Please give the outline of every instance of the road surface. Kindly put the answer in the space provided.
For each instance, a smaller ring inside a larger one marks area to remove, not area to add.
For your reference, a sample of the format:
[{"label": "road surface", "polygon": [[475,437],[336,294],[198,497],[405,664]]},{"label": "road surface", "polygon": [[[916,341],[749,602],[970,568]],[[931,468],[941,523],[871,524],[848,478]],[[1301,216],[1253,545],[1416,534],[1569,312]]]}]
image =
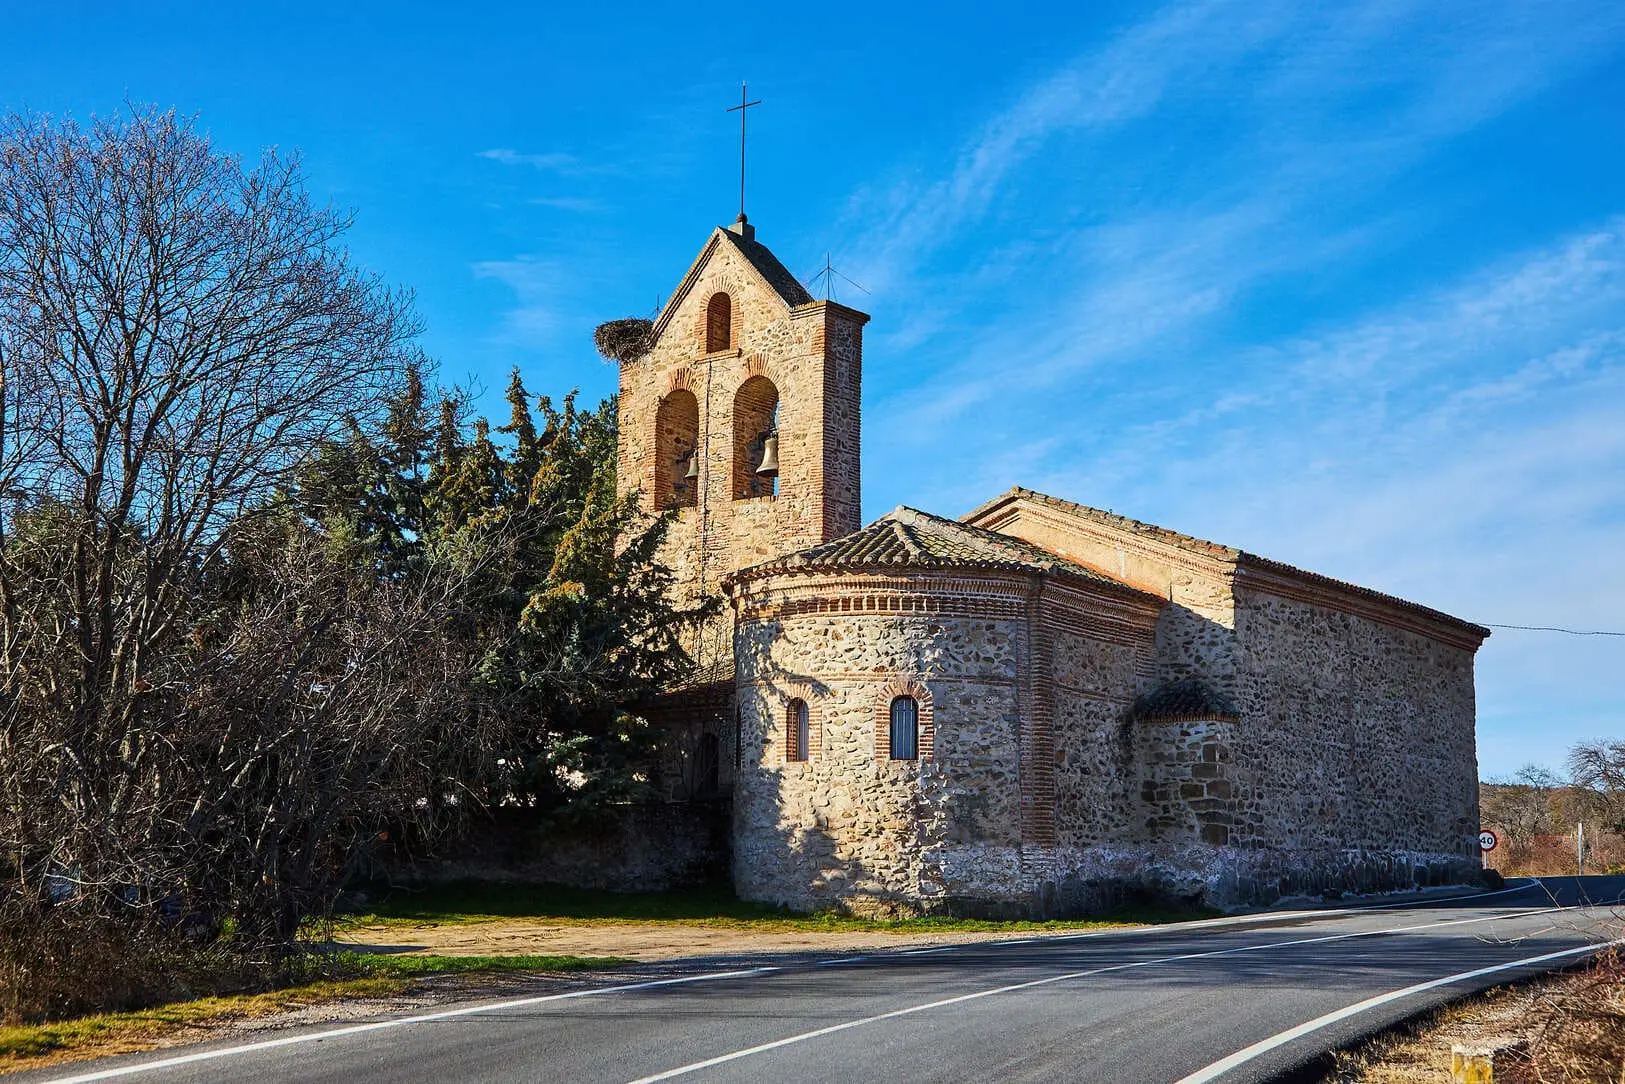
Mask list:
[{"label": "road surface", "polygon": [[415,1016],[317,1028],[66,1066],[20,1078],[57,1081],[124,1080],[169,1084],[224,1080],[316,1082],[475,1081],[627,1084],[634,1081],[974,1081],[1229,1082],[1273,1080],[1311,1065],[1324,1051],[1438,1002],[1517,977],[1583,960],[1588,947],[1625,935],[1616,902],[1625,897],[1625,877],[1549,878],[1492,894],[1419,903],[1259,916],[1132,931],[1019,937],[1006,941],[846,956],[687,962],[678,970],[506,999],[446,1006]]}]

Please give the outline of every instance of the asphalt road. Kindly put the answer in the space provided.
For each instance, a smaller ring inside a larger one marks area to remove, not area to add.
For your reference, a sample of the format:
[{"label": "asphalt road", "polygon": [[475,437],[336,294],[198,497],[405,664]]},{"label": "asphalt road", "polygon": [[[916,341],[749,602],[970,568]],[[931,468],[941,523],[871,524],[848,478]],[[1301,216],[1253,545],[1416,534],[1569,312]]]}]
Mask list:
[{"label": "asphalt road", "polygon": [[1625,936],[1621,910],[1607,905],[1625,898],[1625,878],[1554,878],[1490,895],[1414,904],[1264,916],[1105,934],[1044,935],[1001,942],[834,958],[816,956],[705,962],[614,984],[558,986],[521,997],[448,1006],[412,1017],[294,1031],[238,1043],[219,1043],[85,1063],[23,1078],[45,1080],[385,1082],[481,1082],[783,1081],[856,1082],[1045,1080],[1114,1082],[1261,1081],[1306,1071],[1325,1050],[1470,990],[1582,960],[1582,947]]}]

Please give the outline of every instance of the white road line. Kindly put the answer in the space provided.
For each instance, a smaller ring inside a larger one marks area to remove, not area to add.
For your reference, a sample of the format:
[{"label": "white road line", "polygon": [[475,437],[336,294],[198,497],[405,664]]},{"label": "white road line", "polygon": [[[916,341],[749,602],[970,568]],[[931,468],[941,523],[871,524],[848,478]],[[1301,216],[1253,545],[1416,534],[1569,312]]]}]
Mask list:
[{"label": "white road line", "polygon": [[[50,1084],[84,1084],[253,1052],[425,1022],[524,1007],[552,1002],[704,981],[752,977],[782,970],[780,966],[768,966],[532,997],[367,1023],[179,1056],[57,1079]],[[1414,930],[1442,925],[1462,924],[1535,914],[1559,908],[1544,908],[1532,911],[1385,930],[1370,931],[1170,957],[1103,969],[1108,971],[1238,952]],[[1240,925],[1251,921],[1303,916],[1326,917],[1340,912],[1333,910],[1250,916],[1240,919],[1219,919],[1131,930],[1108,930],[1044,939],[1049,940],[1070,940],[1078,937],[1198,929],[1221,924]],[[820,965],[861,962],[872,957],[862,956],[820,961]],[[1093,971],[1036,981],[1040,984],[1101,972]],[[954,945],[920,952],[939,952],[972,946]],[[987,992],[966,997],[987,996]]]},{"label": "white road line", "polygon": [[54,1080],[50,1084],[82,1084],[217,1059],[240,1054],[312,1042],[389,1028],[523,1007],[544,1003],[690,983],[707,980],[741,978],[782,970],[776,966],[706,974],[517,999],[350,1026],[190,1054],[139,1064],[108,1069]]},{"label": "white road line", "polygon": [[[1223,928],[1293,921],[1305,918],[1328,918],[1346,914],[1361,914],[1467,900],[1480,900],[1505,895],[1522,893],[1543,885],[1539,878],[1530,878],[1526,883],[1493,891],[1446,897],[1435,897],[1401,902],[1356,904],[1342,907],[1286,911],[1266,911],[1248,915],[1222,917],[1150,926],[1098,929],[1069,934],[1040,935],[1040,940],[1057,941],[1157,933],[1172,933],[1213,928]],[[987,944],[981,941],[966,944]]]},{"label": "white road line", "polygon": [[1551,912],[1562,908],[1551,907],[1505,915],[1440,921],[1407,927],[1340,934],[1185,954],[1084,970],[973,992],[828,1026],[678,1067],[634,1080],[629,1084],[652,1084],[762,1053],[858,1027],[989,997],[1097,975],[1126,971],[1163,964],[1319,943],[1407,932],[1444,926],[1466,925]]},{"label": "white road line", "polygon": [[1324,1015],[1256,1043],[1179,1080],[1175,1084],[1204,1084],[1243,1064],[1296,1039],[1357,1014],[1402,998],[1440,987],[1526,966],[1534,965],[1594,952],[1625,941],[1605,941],[1582,947],[1537,956],[1460,973],[1376,996]]}]

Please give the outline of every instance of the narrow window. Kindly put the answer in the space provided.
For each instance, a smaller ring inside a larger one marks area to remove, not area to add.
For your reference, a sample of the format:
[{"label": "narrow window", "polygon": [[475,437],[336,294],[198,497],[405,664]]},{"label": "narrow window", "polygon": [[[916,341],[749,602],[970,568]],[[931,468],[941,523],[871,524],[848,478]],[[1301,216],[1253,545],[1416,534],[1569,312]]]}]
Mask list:
[{"label": "narrow window", "polygon": [[798,698],[790,702],[787,715],[787,741],[786,760],[794,762],[804,762],[809,760],[810,739],[809,710],[805,701]]},{"label": "narrow window", "polygon": [[909,696],[898,696],[892,700],[890,707],[890,760],[914,760],[918,758],[918,705],[916,700]]},{"label": "narrow window", "polygon": [[731,300],[727,294],[719,292],[711,297],[707,307],[706,336],[706,353],[712,353],[729,349],[731,345]]},{"label": "narrow window", "polygon": [[717,734],[707,732],[700,735],[697,748],[695,770],[695,796],[703,798],[716,797],[720,789],[720,747]]}]

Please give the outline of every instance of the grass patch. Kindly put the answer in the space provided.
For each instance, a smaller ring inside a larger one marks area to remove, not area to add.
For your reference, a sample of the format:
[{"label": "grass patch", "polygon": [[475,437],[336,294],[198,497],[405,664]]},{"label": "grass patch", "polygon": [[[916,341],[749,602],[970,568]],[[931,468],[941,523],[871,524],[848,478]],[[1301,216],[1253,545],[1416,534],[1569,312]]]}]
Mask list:
[{"label": "grass patch", "polygon": [[359,978],[318,982],[266,993],[199,998],[138,1011],[94,1015],[61,1022],[0,1027],[0,1060],[35,1059],[91,1046],[135,1049],[188,1028],[274,1014],[343,998],[390,996],[402,992],[408,984],[403,976],[373,975]]},{"label": "grass patch", "polygon": [[1097,918],[1043,921],[965,919],[940,916],[872,920],[829,912],[800,913],[739,900],[728,885],[710,885],[652,893],[620,893],[558,886],[459,881],[416,886],[369,886],[363,890],[367,903],[336,917],[339,927],[461,925],[515,918],[564,925],[677,924],[769,932],[991,932],[1089,928],[1162,923],[1209,917],[1220,913],[1204,908],[1138,907]]},{"label": "grass patch", "polygon": [[345,999],[387,997],[409,992],[414,980],[436,975],[485,973],[560,972],[608,968],[627,963],[619,958],[527,955],[505,956],[393,955],[345,951],[311,958],[311,968],[342,977],[301,984],[269,992],[197,998],[135,1011],[95,1015],[48,1023],[0,1027],[0,1072],[44,1064],[64,1056],[103,1056],[151,1048],[154,1043],[192,1028],[204,1028]]}]

